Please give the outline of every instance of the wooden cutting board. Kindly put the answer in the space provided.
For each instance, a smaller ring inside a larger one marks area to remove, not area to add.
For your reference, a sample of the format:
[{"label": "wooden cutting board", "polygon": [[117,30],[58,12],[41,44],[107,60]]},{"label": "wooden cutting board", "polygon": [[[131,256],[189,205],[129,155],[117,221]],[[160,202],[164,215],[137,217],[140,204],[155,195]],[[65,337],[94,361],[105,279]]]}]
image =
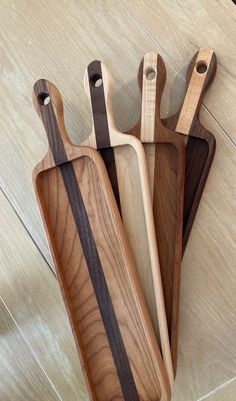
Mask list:
[{"label": "wooden cutting board", "polygon": [[156,332],[160,337],[163,357],[171,385],[173,384],[173,372],[163,294],[154,223],[151,198],[145,154],[142,144],[138,139],[130,135],[126,135],[118,131],[115,127],[113,119],[111,102],[112,80],[111,76],[105,65],[98,61],[93,61],[88,67],[85,74],[85,89],[90,100],[93,123],[91,134],[84,143],[100,151],[105,163],[113,189],[132,251],[143,291]]},{"label": "wooden cutting board", "polygon": [[162,123],[160,117],[160,102],[166,79],[166,71],[164,63],[160,55],[151,51],[144,56],[139,66],[138,81],[142,96],[141,111],[139,121],[128,133],[133,135],[139,138],[143,144],[146,153],[154,216],[164,294],[171,348],[174,373],[176,372],[177,356],[178,326],[180,282],[180,272],[182,256],[182,234],[184,187],[185,147],[183,139],[178,135],[166,128]]},{"label": "wooden cutting board", "polygon": [[183,231],[183,252],[184,252],[190,234],[200,201],[214,156],[216,144],[214,136],[202,125],[199,119],[199,113],[204,95],[212,83],[216,74],[217,62],[216,56],[212,49],[208,48],[202,48],[194,56],[188,68],[187,75],[186,94],[180,110],[174,115],[164,120],[163,124],[173,130],[184,136],[186,145],[186,162],[185,183],[184,206]]},{"label": "wooden cutting board", "polygon": [[35,107],[43,123],[49,141],[49,150],[43,160],[36,166],[33,176],[34,186],[55,264],[62,292],[81,361],[91,401],[104,401],[119,400],[132,401],[170,400],[170,393],[167,376],[149,316],[135,272],[135,268],[119,213],[102,158],[96,150],[86,147],[74,146],[69,139],[64,126],[62,99],[58,90],[53,84],[45,80],[38,80],[34,87],[33,99]]}]

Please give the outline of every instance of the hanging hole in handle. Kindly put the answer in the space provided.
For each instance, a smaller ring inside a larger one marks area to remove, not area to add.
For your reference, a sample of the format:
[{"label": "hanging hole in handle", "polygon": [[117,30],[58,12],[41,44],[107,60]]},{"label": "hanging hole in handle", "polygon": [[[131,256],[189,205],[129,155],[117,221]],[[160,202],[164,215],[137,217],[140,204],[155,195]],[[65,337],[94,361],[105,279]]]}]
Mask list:
[{"label": "hanging hole in handle", "polygon": [[90,84],[91,82],[93,86],[97,88],[101,86],[103,82],[102,77],[100,74],[94,74],[90,79]]},{"label": "hanging hole in handle", "polygon": [[196,65],[196,70],[199,74],[203,74],[207,71],[208,67],[206,63],[203,61],[199,61]]},{"label": "hanging hole in handle", "polygon": [[38,95],[37,99],[38,97],[38,102],[42,105],[47,105],[49,104],[51,100],[48,92],[42,92]]},{"label": "hanging hole in handle", "polygon": [[145,76],[146,74],[146,79],[149,80],[153,80],[156,76],[157,75],[156,71],[153,67],[149,67],[146,69]]}]

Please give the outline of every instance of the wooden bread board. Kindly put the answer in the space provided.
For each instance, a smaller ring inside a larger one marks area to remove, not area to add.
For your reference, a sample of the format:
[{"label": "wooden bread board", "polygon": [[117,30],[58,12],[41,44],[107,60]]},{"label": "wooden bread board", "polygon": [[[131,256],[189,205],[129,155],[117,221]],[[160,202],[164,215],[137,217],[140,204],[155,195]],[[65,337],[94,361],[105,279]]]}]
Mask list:
[{"label": "wooden bread board", "polygon": [[140,139],[143,144],[146,153],[154,216],[161,272],[167,317],[174,373],[176,373],[177,359],[178,329],[178,323],[180,291],[180,275],[182,255],[182,236],[183,214],[184,188],[185,160],[185,147],[183,139],[163,125],[160,118],[160,106],[162,94],[166,79],[166,70],[163,60],[160,55],[154,52],[148,52],[143,58],[139,66],[138,81],[142,97],[140,118],[136,125],[127,132]]},{"label": "wooden bread board", "polygon": [[86,147],[74,146],[68,137],[64,125],[62,100],[59,92],[53,84],[45,80],[38,80],[34,86],[33,99],[35,107],[43,123],[49,142],[49,150],[45,157],[36,167],[33,174],[34,187],[57,272],[58,277],[83,369],[90,399],[94,401],[110,401],[115,399],[129,401],[144,401],[159,400],[166,401],[170,399],[170,391],[167,376],[149,316],[135,272],[135,266],[102,158],[95,149]]},{"label": "wooden bread board", "polygon": [[91,134],[82,145],[88,145],[99,150],[105,163],[127,235],[137,269],[140,281],[156,333],[160,341],[164,361],[171,386],[173,382],[173,371],[164,302],[154,222],[147,166],[145,154],[142,144],[136,137],[119,132],[116,128],[113,120],[112,109],[112,77],[104,64],[95,60],[88,65],[84,81],[86,92],[90,101],[93,122]]}]

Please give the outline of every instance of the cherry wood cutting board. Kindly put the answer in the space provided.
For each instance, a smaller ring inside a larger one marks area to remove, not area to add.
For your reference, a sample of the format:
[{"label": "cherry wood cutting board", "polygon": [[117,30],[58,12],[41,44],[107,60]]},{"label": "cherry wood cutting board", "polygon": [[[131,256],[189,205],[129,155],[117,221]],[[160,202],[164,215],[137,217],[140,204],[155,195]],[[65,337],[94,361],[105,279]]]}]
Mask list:
[{"label": "cherry wood cutting board", "polygon": [[154,52],[148,52],[143,58],[139,66],[138,81],[142,97],[140,118],[137,123],[128,133],[133,135],[140,139],[144,147],[147,159],[150,186],[151,190],[152,202],[160,263],[166,310],[174,371],[176,374],[177,356],[178,330],[178,324],[180,289],[180,272],[182,256],[182,236],[183,214],[185,159],[185,147],[183,139],[178,135],[176,135],[162,124],[160,117],[160,108],[161,98],[166,79],[166,70],[163,60],[160,55]]},{"label": "cherry wood cutting board", "polygon": [[185,181],[184,207],[183,226],[183,253],[186,248],[187,243],[193,224],[201,198],[211,166],[214,157],[216,145],[214,136],[202,125],[199,119],[199,113],[202,103],[204,95],[212,83],[216,74],[217,64],[216,56],[212,49],[208,48],[201,48],[194,56],[188,67],[187,75],[186,92],[184,100],[178,112],[174,115],[163,120],[163,124],[170,129],[182,135],[186,144],[186,158]]},{"label": "cherry wood cutting board", "polygon": [[35,107],[43,123],[49,141],[49,149],[45,157],[36,167],[33,174],[34,187],[57,272],[58,277],[79,354],[91,400],[102,401],[120,400],[131,401],[147,401],[170,400],[170,393],[168,380],[151,322],[136,275],[133,258],[129,248],[125,233],[103,161],[98,152],[92,148],[75,146],[70,141],[64,125],[62,100],[58,90],[50,81],[40,80],[34,86],[33,99]]},{"label": "cherry wood cutting board", "polygon": [[86,70],[84,83],[86,92],[90,101],[93,122],[91,134],[82,145],[88,145],[99,150],[105,163],[128,238],[134,258],[142,288],[157,335],[160,339],[161,348],[170,383],[173,384],[173,371],[164,302],[159,263],[155,230],[146,159],[144,150],[140,141],[136,137],[119,132],[114,125],[111,100],[112,86],[112,77],[104,64],[99,61],[92,61]]}]

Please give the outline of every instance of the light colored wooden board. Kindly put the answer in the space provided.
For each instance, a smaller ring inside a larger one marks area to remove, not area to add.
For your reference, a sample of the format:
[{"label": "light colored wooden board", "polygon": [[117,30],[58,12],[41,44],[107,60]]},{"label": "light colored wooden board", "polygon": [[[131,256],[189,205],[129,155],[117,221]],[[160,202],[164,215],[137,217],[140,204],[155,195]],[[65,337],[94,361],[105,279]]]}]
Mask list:
[{"label": "light colored wooden board", "polygon": [[123,4],[127,7],[134,18],[144,30],[152,39],[154,45],[161,48],[168,61],[185,80],[184,72],[194,54],[199,48],[206,47],[210,47],[215,51],[218,58],[218,72],[214,84],[214,90],[210,90],[206,97],[204,103],[209,111],[236,144],[235,113],[236,81],[236,51],[235,32],[236,10],[234,4],[229,0],[223,0],[216,2],[213,0],[200,0],[196,1],[192,0],[185,2],[168,0],[164,2],[160,0],[153,1],[148,3],[144,0],[139,1],[131,0],[121,0]]},{"label": "light colored wooden board", "polygon": [[1,299],[0,300],[0,376],[1,380],[0,387],[0,399],[3,401],[46,401],[44,400],[52,401],[61,400],[53,388],[47,377],[41,368],[21,334],[15,323]]},{"label": "light colored wooden board", "polygon": [[225,383],[221,385],[219,389],[217,389],[214,391],[208,396],[204,397],[205,398],[198,400],[201,401],[223,401],[221,400],[228,401],[235,401],[236,397],[236,377],[232,379],[231,380],[229,383]]},{"label": "light colored wooden board", "polygon": [[[83,380],[78,356],[60,292],[58,282],[29,236],[7,200],[0,191],[0,208],[1,212],[0,243],[1,252],[0,267],[1,296],[12,314],[16,322],[43,368],[63,400],[73,401],[77,400],[84,401],[88,399]],[[36,387],[41,385],[34,376],[31,381]],[[9,329],[9,347],[14,338],[10,340],[13,335]],[[21,380],[16,372],[16,381]],[[24,350],[22,350],[22,360],[24,360]],[[8,336],[4,341],[8,344]],[[11,398],[15,400],[19,398]]]}]

